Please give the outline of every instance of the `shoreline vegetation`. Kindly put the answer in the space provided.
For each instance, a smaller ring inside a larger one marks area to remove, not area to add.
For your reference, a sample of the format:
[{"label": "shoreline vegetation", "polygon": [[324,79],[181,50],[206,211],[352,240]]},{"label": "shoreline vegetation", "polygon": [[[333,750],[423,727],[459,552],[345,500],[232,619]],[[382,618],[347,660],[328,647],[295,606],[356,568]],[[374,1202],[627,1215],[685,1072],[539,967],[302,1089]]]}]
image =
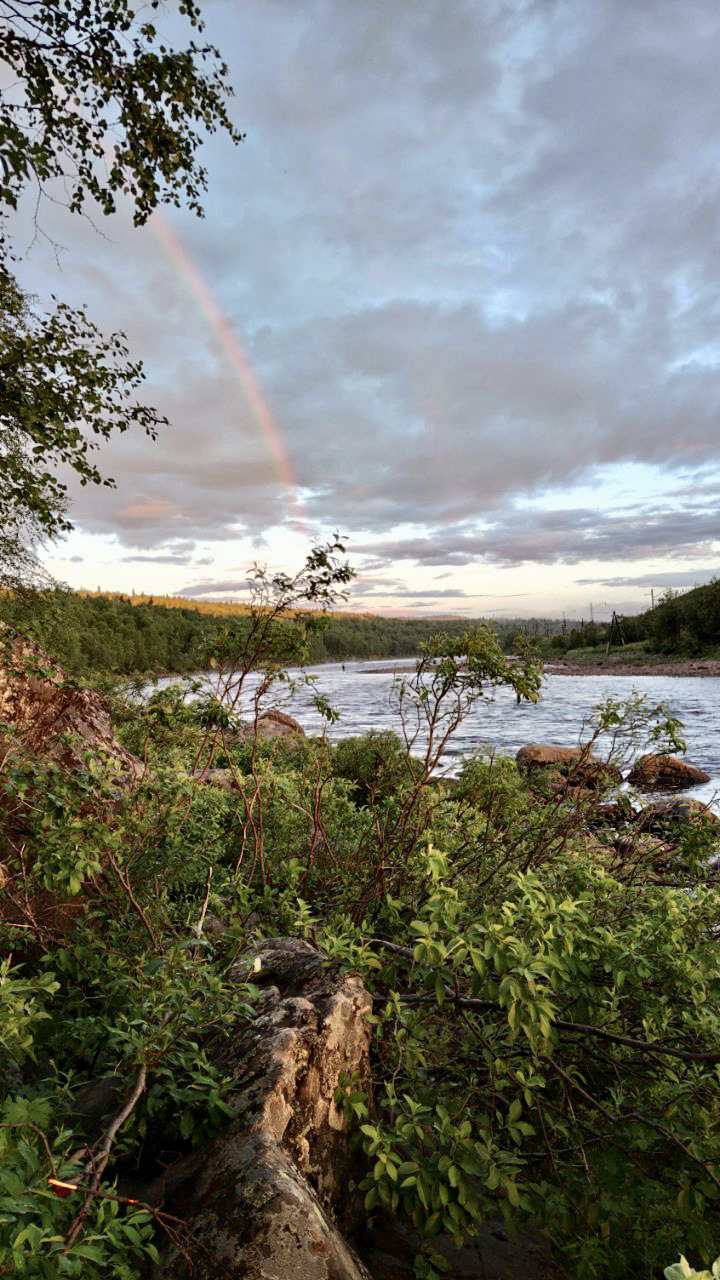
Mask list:
[{"label": "shoreline vegetation", "polygon": [[[446,1274],[494,1274],[500,1238],[514,1273],[532,1280],[623,1280],[634,1272],[655,1280],[678,1253],[713,1257],[720,1201],[717,1072],[720,1057],[717,818],[693,798],[647,799],[639,813],[616,792],[627,767],[639,794],[660,790],[656,768],[695,776],[671,754],[684,748],[680,722],[638,696],[604,703],[575,748],[525,746],[514,759],[467,754],[454,781],[436,777],[444,745],[487,690],[505,686],[532,703],[541,688],[538,665],[506,657],[487,628],[444,638],[402,674],[398,700],[402,733],[372,732],[332,745],[271,708],[286,686],[276,655],[296,661],[277,601],[261,598],[249,628],[222,633],[214,663],[237,678],[190,705],[170,686],[134,703],[115,688],[109,701],[65,675],[37,645],[9,641],[0,675],[6,753],[1,773],[6,807],[0,906],[8,952],[0,967],[0,1056],[9,1083],[0,1130],[0,1208],[13,1215],[0,1261],[33,1279],[52,1275],[60,1253],[75,1280],[146,1280],[213,1280],[225,1269],[259,1280],[256,1251],[262,1245],[262,1274],[284,1274],[288,1233],[309,1256],[338,1256],[337,1280],[396,1279],[439,1280]],[[426,729],[424,755],[410,754],[418,725]],[[244,689],[246,675],[259,666],[265,679]]]},{"label": "shoreline vegetation", "polygon": [[[654,609],[620,620],[621,631],[607,623],[569,624],[564,620],[536,618],[480,619],[434,616],[418,618],[390,617],[350,611],[328,611],[319,627],[317,613],[288,609],[284,625],[305,632],[307,662],[312,665],[336,661],[415,658],[438,632],[456,638],[470,626],[490,625],[506,655],[512,652],[518,641],[532,646],[539,660],[556,674],[670,675],[712,677],[720,676],[720,579],[685,593],[666,592]],[[54,655],[68,673],[129,677],[192,674],[203,669],[207,654],[228,630],[244,635],[251,625],[251,605],[223,602],[206,602],[173,598],[57,589],[36,593],[29,600],[7,591],[0,598],[0,620],[28,629],[34,640]]]}]

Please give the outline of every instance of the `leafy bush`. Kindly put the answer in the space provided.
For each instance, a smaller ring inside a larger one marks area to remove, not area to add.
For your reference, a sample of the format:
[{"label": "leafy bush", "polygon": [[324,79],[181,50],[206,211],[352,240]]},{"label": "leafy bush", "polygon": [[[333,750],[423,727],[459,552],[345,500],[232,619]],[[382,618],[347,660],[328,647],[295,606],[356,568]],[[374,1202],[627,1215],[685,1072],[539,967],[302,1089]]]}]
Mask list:
[{"label": "leafy bush", "polygon": [[[558,1257],[571,1280],[618,1280],[637,1269],[654,1278],[682,1246],[710,1258],[718,1227],[720,1009],[720,917],[711,864],[718,838],[712,827],[677,838],[671,878],[658,870],[658,842],[640,833],[628,809],[619,832],[592,819],[603,793],[573,788],[572,773],[557,792],[533,793],[513,761],[476,755],[464,761],[457,780],[444,777],[444,750],[467,711],[500,684],[533,699],[539,684],[533,663],[508,664],[490,632],[438,637],[394,690],[401,734],[349,739],[333,750],[323,738],[288,744],[236,737],[236,720],[252,724],[288,687],[278,656],[287,636],[248,662],[247,637],[258,636],[278,600],[265,598],[242,646],[219,649],[214,703],[192,706],[180,688],[114,704],[122,736],[149,764],[141,783],[124,788],[92,758],[71,774],[25,755],[16,743],[1,768],[4,957],[0,977],[3,1086],[0,1265],[32,1279],[60,1274],[132,1280],[170,1232],[193,1254],[186,1226],[120,1191],[129,1177],[152,1178],[168,1145],[178,1154],[204,1142],[227,1119],[226,1082],[215,1062],[215,1040],[254,1015],[252,973],[240,984],[227,977],[254,931],[310,936],[340,968],[360,973],[374,996],[374,1098],[364,1097],[350,1081],[340,1097],[366,1167],[362,1185],[369,1216],[382,1207],[407,1215],[417,1236],[417,1276],[429,1280],[442,1272],[438,1235],[462,1240],[484,1218],[502,1216],[512,1230],[530,1218],[547,1227]],[[664,709],[608,702],[582,730],[583,743],[617,758],[677,738],[680,729]],[[117,1096],[93,1128],[77,1109],[85,1088],[100,1080],[117,1086]],[[230,790],[203,785],[204,770],[222,764]],[[224,928],[204,928],[214,914]]]}]

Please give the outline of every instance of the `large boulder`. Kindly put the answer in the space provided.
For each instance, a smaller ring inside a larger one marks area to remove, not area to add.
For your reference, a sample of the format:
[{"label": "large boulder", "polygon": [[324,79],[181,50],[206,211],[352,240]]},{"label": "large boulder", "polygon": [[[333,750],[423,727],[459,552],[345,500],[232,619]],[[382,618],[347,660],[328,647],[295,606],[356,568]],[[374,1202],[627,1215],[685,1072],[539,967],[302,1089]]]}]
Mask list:
[{"label": "large boulder", "polygon": [[352,1076],[356,1088],[368,1088],[371,998],[358,977],[338,975],[312,946],[297,939],[276,939],[260,942],[237,969],[238,978],[244,978],[257,957],[262,967],[253,980],[264,988],[265,1002],[258,1017],[231,1040],[210,1051],[224,1073],[233,1076],[236,1088],[230,1100],[236,1117],[211,1143],[171,1166],[161,1180],[142,1194],[186,1220],[193,1237],[202,1243],[202,1249],[191,1249],[192,1273],[186,1258],[173,1247],[155,1271],[155,1280],[214,1280],[221,1275],[241,1280],[369,1280],[368,1273],[342,1235],[358,1222],[362,1211],[352,1192],[353,1168],[342,1107],[335,1102],[336,1089]]},{"label": "large boulder", "polygon": [[305,736],[305,732],[300,723],[287,713],[276,710],[272,710],[263,714],[258,721],[258,736],[265,739],[272,740],[280,737]]},{"label": "large boulder", "polygon": [[520,748],[516,755],[516,761],[519,767],[527,771],[549,771],[546,777],[554,775],[558,786],[564,786],[563,778],[569,778],[574,786],[586,787],[595,790],[603,790],[622,783],[622,773],[615,764],[600,759],[583,747],[561,747],[545,743],[533,743]]},{"label": "large boulder", "polygon": [[628,781],[640,790],[647,791],[658,791],[681,790],[702,783],[710,781],[710,775],[701,769],[675,757],[659,754],[646,754],[637,760],[628,777]]},{"label": "large boulder", "polygon": [[122,781],[133,781],[144,773],[143,762],[123,747],[116,739],[107,702],[94,691],[76,684],[38,647],[28,642],[12,641],[6,631],[0,638],[0,724],[7,726],[3,738],[25,752],[55,761],[65,768],[74,768],[82,765],[87,754],[99,755],[115,770]]},{"label": "large boulder", "polygon": [[686,798],[679,798],[651,805],[643,809],[638,816],[638,826],[641,831],[663,834],[688,825],[705,824],[718,825],[718,818],[707,806],[694,799]]},{"label": "large boulder", "polygon": [[540,768],[556,768],[561,765],[570,766],[578,764],[584,751],[579,747],[562,747],[544,743],[531,743],[519,749],[516,755],[516,761],[520,767],[527,769]]}]

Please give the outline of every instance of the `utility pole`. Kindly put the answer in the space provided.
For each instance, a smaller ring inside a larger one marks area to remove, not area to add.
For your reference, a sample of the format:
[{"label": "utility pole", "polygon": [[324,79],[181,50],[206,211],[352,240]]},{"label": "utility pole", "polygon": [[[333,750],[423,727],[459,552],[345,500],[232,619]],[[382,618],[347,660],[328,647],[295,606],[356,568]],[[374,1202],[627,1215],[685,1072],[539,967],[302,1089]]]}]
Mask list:
[{"label": "utility pole", "polygon": [[625,646],[625,642],[619,615],[613,610],[608,639],[605,653],[608,654],[610,650],[614,632],[616,631],[619,639],[622,646]]}]

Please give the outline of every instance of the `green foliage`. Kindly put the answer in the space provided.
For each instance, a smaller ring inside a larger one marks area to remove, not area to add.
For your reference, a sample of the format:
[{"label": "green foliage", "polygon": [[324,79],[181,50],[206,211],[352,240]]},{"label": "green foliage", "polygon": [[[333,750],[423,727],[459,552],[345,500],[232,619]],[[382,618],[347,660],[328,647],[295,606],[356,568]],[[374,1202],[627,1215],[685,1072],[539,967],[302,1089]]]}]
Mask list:
[{"label": "green foliage", "polygon": [[510,1221],[530,1214],[547,1224],[575,1276],[624,1277],[636,1263],[651,1269],[684,1233],[703,1253],[711,1244],[718,1203],[717,1064],[720,1034],[715,998],[720,978],[714,935],[719,913],[713,890],[635,892],[578,854],[535,873],[514,875],[501,896],[478,894],[466,879],[453,884],[452,866],[432,849],[426,859],[432,888],[415,920],[394,929],[392,945],[379,962],[360,932],[345,935],[345,958],[384,1000],[377,1013],[382,1075],[389,1081],[379,1121],[361,1126],[365,1150],[374,1162],[365,1180],[368,1210],[378,1202],[409,1214],[424,1241],[444,1230],[458,1236],[478,1218],[502,1213]]},{"label": "green foliage", "polygon": [[6,580],[22,558],[22,548],[42,538],[52,538],[71,527],[66,515],[67,484],[57,473],[58,466],[74,472],[82,484],[113,484],[102,478],[90,455],[97,441],[137,425],[153,437],[161,419],[154,410],[130,399],[144,377],[141,363],[131,362],[121,334],[104,338],[84,313],[59,303],[53,313],[43,316],[33,309],[10,274],[0,263],[0,424],[2,431],[2,464],[4,481],[0,501],[0,573]]},{"label": "green foliage", "polygon": [[[707,584],[682,593],[671,589],[662,593],[655,608],[622,618],[622,631],[626,646],[620,653],[630,660],[653,654],[665,654],[673,656],[698,656],[709,653],[713,655],[720,645],[720,579],[715,578]],[[610,624],[592,623],[559,634],[554,634],[548,644],[549,649],[561,653],[607,645],[610,638]],[[598,658],[605,654],[602,646],[597,653]]]},{"label": "green foliage", "polygon": [[596,708],[584,725],[587,746],[590,750],[597,742],[604,743],[608,760],[625,767],[633,758],[646,752],[665,754],[686,751],[686,744],[682,723],[666,703],[652,705],[647,696],[633,690],[626,699],[608,698]]},{"label": "green foliage", "polygon": [[9,1099],[0,1113],[0,1268],[6,1275],[21,1276],[31,1280],[55,1280],[59,1275],[94,1280],[137,1280],[142,1259],[159,1260],[154,1240],[153,1214],[145,1208],[124,1207],[111,1193],[96,1198],[86,1218],[84,1233],[68,1246],[65,1233],[82,1202],[83,1193],[62,1191],[49,1185],[49,1176],[70,1186],[83,1185],[83,1166],[72,1150],[72,1135],[67,1129],[59,1128],[50,1142],[44,1136],[52,1118],[47,1102]]},{"label": "green foliage", "polygon": [[[130,197],[135,209],[135,224],[143,224],[158,203],[187,204],[198,213],[206,176],[195,155],[205,133],[222,129],[236,142],[241,138],[227,115],[227,69],[214,46],[192,40],[185,49],[172,49],[147,14],[127,0],[80,0],[70,5],[50,0],[37,7],[0,2],[3,36],[0,59],[13,86],[0,97],[0,202],[15,208],[20,193],[33,179],[41,189],[49,179],[65,179],[72,211],[81,210],[88,199],[97,203],[104,214],[114,213],[119,193]],[[198,35],[204,31],[199,8],[192,0],[184,0],[179,11]]]},{"label": "green foliage", "polygon": [[7,957],[0,961],[0,1043],[3,1047],[3,1053],[15,1064],[22,1063],[28,1056],[32,1058],[35,1024],[49,1017],[44,1004],[60,989],[53,973],[45,973],[36,978],[25,978],[17,966],[11,970],[11,958]]},{"label": "green foliage", "polygon": [[375,730],[360,736],[351,736],[340,741],[335,748],[333,765],[335,775],[349,780],[353,785],[353,798],[361,804],[382,798],[387,799],[412,780],[415,765],[400,737],[395,732]]},{"label": "green foliage", "polygon": [[[193,706],[182,684],[114,702],[115,721],[124,742],[148,761],[146,777],[126,789],[91,756],[72,774],[26,756],[14,743],[1,770],[4,965],[0,972],[5,1182],[0,1181],[1,1263],[32,1277],[66,1273],[131,1279],[163,1239],[164,1221],[143,1204],[130,1205],[117,1190],[128,1178],[153,1178],[168,1141],[180,1153],[202,1144],[228,1119],[229,1095],[222,1044],[253,1012],[256,989],[240,961],[254,932],[311,937],[339,969],[361,974],[373,996],[373,1096],[342,1080],[337,1096],[358,1147],[367,1215],[384,1208],[407,1216],[417,1237],[416,1274],[423,1280],[443,1275],[440,1236],[460,1242],[483,1220],[502,1218],[513,1231],[529,1219],[546,1227],[569,1280],[621,1280],[637,1271],[656,1280],[681,1247],[709,1260],[720,1220],[720,951],[720,913],[712,868],[719,838],[711,823],[667,835],[661,853],[673,877],[658,873],[657,843],[637,830],[630,808],[619,839],[592,816],[603,791],[532,789],[513,760],[477,755],[464,760],[457,778],[444,778],[445,749],[468,710],[502,685],[529,699],[537,696],[538,672],[527,658],[511,664],[487,629],[437,636],[393,690],[402,732],[345,739],[334,749],[324,740],[267,741],[239,734],[289,689],[282,657],[307,650],[308,631],[289,616],[297,591],[329,601],[346,580],[337,540],[309,559],[297,579],[260,579],[244,628],[217,633],[214,696]],[[681,728],[665,708],[607,701],[582,730],[582,742],[623,762],[648,746],[678,745]],[[110,1121],[131,1100],[79,1230],[73,1226],[88,1191],[56,1196],[48,1177],[87,1187],[85,1145],[97,1150]],[[90,1133],[74,1104],[84,1087],[99,1080],[117,1081],[118,1097]],[[208,764],[226,769],[227,791],[200,782]],[[203,927],[212,915],[221,918],[223,932]]]},{"label": "green foliage", "polygon": [[[189,602],[187,607],[168,608],[160,603],[135,603],[123,596],[82,596],[69,591],[52,590],[34,595],[30,618],[24,601],[8,593],[0,597],[0,619],[22,626],[71,673],[133,676],[148,673],[186,674],[206,669],[219,647],[244,642],[251,626],[248,614],[229,620],[220,612],[213,616],[211,603],[200,612]],[[284,650],[303,651],[308,662],[416,656],[437,630],[437,620],[384,618],[336,613],[325,620],[324,627],[308,629],[308,620],[316,625],[317,619],[299,618],[287,624]],[[461,635],[468,627],[467,620],[443,623],[449,633]]]},{"label": "green foliage", "polygon": [[[154,1212],[117,1196],[116,1178],[149,1151],[200,1145],[227,1121],[229,1083],[208,1051],[211,1037],[220,1042],[252,1014],[256,991],[249,978],[227,973],[245,938],[242,930],[230,934],[224,948],[212,945],[196,925],[215,861],[229,844],[228,797],[169,776],[122,795],[88,760],[88,772],[71,775],[16,758],[4,773],[6,797],[14,796],[15,806],[4,834],[4,909],[19,922],[3,926],[6,953],[0,968],[0,1079],[5,1100],[0,1126],[0,1263],[32,1278],[62,1274],[135,1280],[142,1258],[153,1257],[161,1221]],[[72,1226],[92,1183],[86,1164],[85,1144],[99,1135],[85,1132],[73,1102],[82,1085],[103,1078],[118,1082],[108,1121],[129,1094],[141,1071],[143,1086],[113,1145],[111,1165],[99,1183],[76,1240]],[[66,919],[64,906],[46,908],[58,899],[58,888],[84,904],[81,913]],[[47,1179],[53,1177],[85,1189],[60,1198]]]},{"label": "green foliage", "polygon": [[708,648],[720,645],[720,579],[716,578],[706,585],[681,594],[669,591],[663,595],[657,607],[644,616],[648,636],[652,649],[659,652],[678,651],[696,655]]}]

